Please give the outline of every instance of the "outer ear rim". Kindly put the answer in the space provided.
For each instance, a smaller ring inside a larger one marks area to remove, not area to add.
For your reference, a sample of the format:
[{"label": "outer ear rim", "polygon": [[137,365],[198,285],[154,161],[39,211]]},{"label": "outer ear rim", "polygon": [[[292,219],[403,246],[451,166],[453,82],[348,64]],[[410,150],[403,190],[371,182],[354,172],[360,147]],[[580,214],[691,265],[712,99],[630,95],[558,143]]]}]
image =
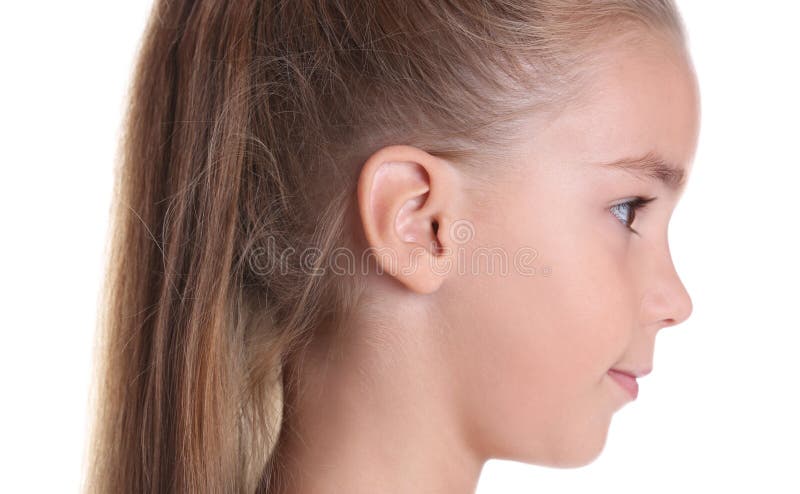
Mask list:
[{"label": "outer ear rim", "polygon": [[[357,193],[359,220],[367,243],[367,247],[380,246],[384,241],[377,236],[381,234],[373,228],[366,228],[365,223],[375,223],[376,219],[371,212],[373,188],[376,174],[385,163],[394,162],[400,162],[429,163],[433,161],[442,165],[441,172],[449,176],[453,171],[449,162],[418,148],[407,145],[389,145],[378,150],[366,159],[358,176]],[[449,227],[453,220],[451,216],[452,212],[443,211],[434,215],[438,229],[434,229],[435,241],[440,247],[430,251],[429,246],[416,246],[411,249],[423,248],[428,251],[428,255],[437,257],[454,255],[450,250],[450,239],[448,235]],[[437,274],[432,276],[420,278],[413,282],[393,276],[397,281],[416,293],[427,294],[437,290],[444,281],[444,276]],[[440,208],[441,204],[427,202],[420,208],[419,212]],[[430,172],[425,165],[419,165],[426,168],[430,178]],[[393,226],[396,221],[396,216],[392,221]],[[454,180],[459,177],[448,177]]]},{"label": "outer ear rim", "polygon": [[[371,212],[373,186],[375,175],[384,163],[393,162],[413,161],[418,163],[438,158],[412,146],[406,145],[389,145],[378,150],[367,158],[358,176],[357,189],[357,197],[359,213],[362,225],[368,217],[370,221],[375,221]],[[368,245],[375,245],[380,244],[379,239],[374,238],[372,229],[362,228]]]}]

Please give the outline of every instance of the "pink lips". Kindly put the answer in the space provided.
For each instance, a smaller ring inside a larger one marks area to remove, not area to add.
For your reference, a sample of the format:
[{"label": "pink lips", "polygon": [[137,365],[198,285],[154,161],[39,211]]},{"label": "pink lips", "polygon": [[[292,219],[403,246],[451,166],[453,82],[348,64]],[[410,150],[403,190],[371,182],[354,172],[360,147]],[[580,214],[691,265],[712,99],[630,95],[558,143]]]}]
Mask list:
[{"label": "pink lips", "polygon": [[635,377],[631,375],[612,369],[607,372],[613,379],[635,399],[638,395],[638,384]]}]

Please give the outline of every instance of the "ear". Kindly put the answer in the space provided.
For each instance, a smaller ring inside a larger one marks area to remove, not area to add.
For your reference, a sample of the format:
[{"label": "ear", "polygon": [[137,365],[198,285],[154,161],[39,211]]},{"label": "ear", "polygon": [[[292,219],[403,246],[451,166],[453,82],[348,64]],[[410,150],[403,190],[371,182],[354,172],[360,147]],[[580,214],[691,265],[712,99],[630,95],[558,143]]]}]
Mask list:
[{"label": "ear", "polygon": [[451,271],[455,253],[448,234],[452,220],[457,214],[460,175],[449,163],[415,147],[404,145],[395,145],[382,148],[369,157],[363,166],[358,180],[357,191],[360,217],[370,255],[375,257],[381,273],[388,273],[414,292],[424,294],[436,291]]}]

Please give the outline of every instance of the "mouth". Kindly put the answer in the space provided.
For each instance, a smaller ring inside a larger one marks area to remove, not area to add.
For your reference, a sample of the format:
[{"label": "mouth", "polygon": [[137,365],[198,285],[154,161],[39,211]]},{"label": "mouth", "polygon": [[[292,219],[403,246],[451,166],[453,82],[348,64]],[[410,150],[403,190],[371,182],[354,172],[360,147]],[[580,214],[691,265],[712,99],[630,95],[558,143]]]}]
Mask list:
[{"label": "mouth", "polygon": [[627,392],[634,400],[637,399],[639,387],[635,376],[616,369],[610,369],[608,372],[609,376]]}]

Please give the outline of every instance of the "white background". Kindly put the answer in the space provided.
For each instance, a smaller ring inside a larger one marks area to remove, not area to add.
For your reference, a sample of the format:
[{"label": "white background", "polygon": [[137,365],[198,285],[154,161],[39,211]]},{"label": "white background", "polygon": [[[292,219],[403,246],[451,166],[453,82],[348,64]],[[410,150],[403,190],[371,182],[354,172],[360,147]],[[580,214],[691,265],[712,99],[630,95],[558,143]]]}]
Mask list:
[{"label": "white background", "polygon": [[[496,460],[485,465],[478,493],[549,493],[800,492],[800,400],[800,365],[798,197],[800,125],[799,10],[794,1],[706,2],[683,0],[678,2],[686,22],[702,94],[702,129],[689,187],[672,217],[670,236],[673,260],[694,301],[691,319],[658,335],[653,373],[641,381],[640,396],[615,414],[604,451],[594,463],[580,469],[555,469]],[[87,406],[96,311],[103,266],[114,162],[123,104],[133,60],[151,2],[142,1],[5,2],[0,11],[0,207],[2,240],[0,244],[0,375],[2,379],[0,419],[0,492],[79,492],[88,425]]]}]

